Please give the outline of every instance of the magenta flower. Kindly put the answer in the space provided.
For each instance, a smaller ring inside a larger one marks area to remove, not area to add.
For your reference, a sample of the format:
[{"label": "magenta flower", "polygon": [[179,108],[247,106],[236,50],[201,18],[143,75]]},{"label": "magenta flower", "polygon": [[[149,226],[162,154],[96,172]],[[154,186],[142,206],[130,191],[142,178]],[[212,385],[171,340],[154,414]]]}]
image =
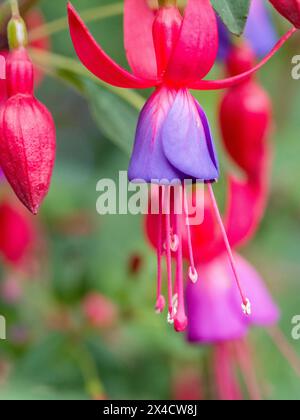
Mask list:
[{"label": "magenta flower", "polygon": [[230,86],[244,80],[270,58],[291,35],[295,29],[286,34],[262,63],[245,73],[226,80],[210,81],[203,80],[215,63],[218,47],[218,32],[215,14],[209,0],[189,0],[183,18],[176,6],[171,5],[160,7],[156,13],[147,6],[147,2],[143,0],[125,0],[124,35],[126,55],[134,74],[122,68],[109,57],[96,42],[71,4],[68,5],[70,33],[77,55],[85,66],[95,75],[104,81],[115,86],[126,88],[143,88],[156,87],[155,91],[146,104],[139,119],[134,149],[129,168],[129,180],[140,179],[150,182],[154,180],[193,179],[211,182],[219,177],[219,170],[206,115],[187,89],[217,89]]},{"label": "magenta flower", "polygon": [[188,335],[189,341],[200,343],[214,343],[226,340],[235,340],[243,337],[247,334],[249,326],[253,325],[260,326],[268,326],[275,325],[279,318],[279,312],[267,290],[260,276],[252,266],[243,258],[237,254],[235,256],[236,266],[238,271],[241,284],[246,294],[252,302],[252,313],[251,317],[244,317],[240,310],[240,299],[237,291],[232,282],[232,275],[231,268],[228,262],[227,256],[223,254],[209,263],[201,265],[199,270],[200,278],[196,284],[188,283],[186,295],[188,320],[189,318]]},{"label": "magenta flower", "polygon": [[[158,265],[158,292],[156,308],[161,313],[166,303],[161,292],[161,270],[162,256],[165,250],[167,264],[169,321],[173,322],[177,332],[186,329],[187,321],[184,310],[183,263],[182,223],[180,217],[174,214],[174,206],[179,205],[186,208],[185,201],[177,203],[173,200],[171,184],[176,180],[183,183],[185,179],[208,183],[211,197],[214,193],[210,184],[219,177],[219,169],[208,121],[204,111],[199,104],[192,96],[188,89],[210,90],[226,88],[247,80],[249,76],[265,64],[296,30],[292,28],[260,63],[247,71],[223,80],[203,80],[215,63],[218,49],[218,31],[215,13],[209,0],[188,0],[183,17],[179,11],[174,0],[159,3],[167,4],[154,11],[148,7],[146,0],[125,0],[124,27],[124,37],[126,54],[133,73],[122,68],[109,57],[97,43],[71,4],[68,5],[70,33],[77,55],[84,65],[96,76],[105,82],[118,87],[142,89],[153,87],[155,91],[145,105],[139,119],[133,152],[129,168],[129,181],[141,180],[160,185],[157,198],[159,215],[151,220],[155,223],[148,231],[157,249]],[[190,267],[189,271],[190,279],[196,283],[198,276],[194,262],[192,244],[189,240]],[[244,311],[250,312],[249,301],[240,289]],[[172,256],[176,258],[177,265],[174,285],[172,278]],[[225,230],[222,225],[222,230],[226,245],[231,253]],[[221,226],[222,222],[215,202],[215,209]],[[185,230],[190,239],[190,230],[188,225]]]}]

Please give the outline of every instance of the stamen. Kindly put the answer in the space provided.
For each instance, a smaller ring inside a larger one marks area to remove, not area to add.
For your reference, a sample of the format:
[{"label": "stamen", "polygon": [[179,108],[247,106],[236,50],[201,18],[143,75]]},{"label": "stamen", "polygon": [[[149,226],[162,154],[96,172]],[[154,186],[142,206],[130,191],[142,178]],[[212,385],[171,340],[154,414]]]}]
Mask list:
[{"label": "stamen", "polygon": [[159,187],[159,206],[158,227],[157,250],[157,297],[156,306],[155,308],[157,313],[162,313],[164,309],[165,305],[165,299],[163,295],[162,297],[162,269],[161,265],[162,257],[162,187]]},{"label": "stamen", "polygon": [[159,295],[159,297],[157,299],[156,303],[155,310],[157,314],[160,314],[164,311],[165,305],[166,304],[165,299],[163,295]]},{"label": "stamen", "polygon": [[167,320],[169,324],[174,324],[174,319],[177,313],[178,309],[178,295],[179,294],[175,293],[172,299],[172,303],[173,309],[172,313],[173,314],[169,313],[168,314]]},{"label": "stamen", "polygon": [[179,240],[178,235],[174,234],[171,237],[171,251],[175,253],[177,252],[179,244]]},{"label": "stamen", "polygon": [[192,282],[195,283],[198,281],[198,275],[197,271],[195,267],[194,257],[193,250],[192,242],[191,233],[188,214],[188,204],[186,190],[183,186],[184,196],[184,210],[186,223],[187,233],[188,247],[190,263],[189,273],[189,277]]},{"label": "stamen", "polygon": [[189,268],[189,277],[191,281],[195,284],[197,283],[198,279],[198,273],[191,265]]},{"label": "stamen", "polygon": [[164,196],[165,203],[164,204],[164,208],[166,216],[166,255],[167,269],[168,297],[169,313],[172,318],[173,312],[173,302],[172,304],[173,296],[172,271],[172,267],[171,244],[171,231],[170,208],[170,187],[165,187]]},{"label": "stamen", "polygon": [[242,303],[241,305],[243,313],[246,315],[250,316],[252,312],[251,305],[251,304],[248,298],[246,298],[246,303]]},{"label": "stamen", "polygon": [[243,292],[240,281],[237,271],[236,266],[231,248],[225,228],[219,210],[214,194],[213,189],[211,183],[209,183],[208,188],[212,202],[214,211],[219,225],[220,227],[223,238],[226,248],[230,263],[235,279],[240,294],[242,299],[242,308],[243,312],[247,315],[251,315],[251,304],[248,298],[246,298]]},{"label": "stamen", "polygon": [[186,329],[187,325],[187,317],[185,311],[184,293],[183,272],[182,242],[180,220],[181,220],[178,215],[175,215],[175,228],[179,239],[178,246],[178,250],[176,256],[176,286],[178,297],[178,309],[175,315],[174,322],[174,327],[177,332],[182,332]]}]

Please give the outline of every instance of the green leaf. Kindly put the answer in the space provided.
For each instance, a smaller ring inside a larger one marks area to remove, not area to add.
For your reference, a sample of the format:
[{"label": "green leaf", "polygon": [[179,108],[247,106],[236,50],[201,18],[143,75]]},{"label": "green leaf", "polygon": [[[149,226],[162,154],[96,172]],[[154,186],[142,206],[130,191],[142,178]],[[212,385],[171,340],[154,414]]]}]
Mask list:
[{"label": "green leaf", "polygon": [[96,123],[104,135],[114,143],[126,153],[129,157],[132,150],[138,116],[138,111],[132,107],[124,100],[106,89],[96,85],[90,81],[86,81],[85,86],[85,95],[89,103],[92,115]]},{"label": "green leaf", "polygon": [[88,102],[92,116],[97,125],[103,134],[118,147],[129,156],[132,150],[136,127],[138,119],[138,110],[121,97],[104,87],[90,80],[83,76],[80,76],[68,70],[59,70],[59,77],[70,84],[84,96]]},{"label": "green leaf", "polygon": [[249,11],[250,4],[250,0],[212,0],[213,7],[224,23],[229,30],[231,32],[236,35],[240,35],[243,33],[247,19]]}]

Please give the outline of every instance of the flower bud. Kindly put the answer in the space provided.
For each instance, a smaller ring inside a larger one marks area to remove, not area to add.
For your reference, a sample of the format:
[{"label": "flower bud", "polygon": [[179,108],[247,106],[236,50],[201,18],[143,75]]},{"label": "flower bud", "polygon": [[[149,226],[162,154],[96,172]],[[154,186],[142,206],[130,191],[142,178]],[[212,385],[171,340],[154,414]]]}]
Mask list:
[{"label": "flower bud", "polygon": [[243,43],[243,44],[233,47],[227,57],[226,61],[226,65],[227,71],[229,76],[233,76],[249,71],[255,65],[256,59],[254,52],[251,47],[247,43]]},{"label": "flower bud", "polygon": [[270,0],[271,3],[279,13],[291,22],[296,28],[300,29],[300,0]]},{"label": "flower bud", "polygon": [[0,148],[0,165],[9,183],[20,200],[33,214],[37,214],[40,205],[47,193],[49,188],[55,159],[55,126],[51,115],[47,108],[33,96],[33,67],[25,49],[22,47],[12,52],[7,59],[7,78],[8,98],[1,110],[0,119],[0,131],[1,135]]},{"label": "flower bud", "polygon": [[[246,172],[247,176],[255,176],[260,173],[260,169],[265,155],[266,142],[271,123],[272,109],[270,100],[267,94],[261,86],[251,77],[248,81],[236,87],[230,89],[224,94],[220,108],[220,122],[223,140],[227,151],[233,160],[240,168]],[[239,46],[233,50],[228,59],[227,66],[230,76],[242,71],[247,71],[248,67],[252,65],[254,57],[252,51],[246,46]]]}]

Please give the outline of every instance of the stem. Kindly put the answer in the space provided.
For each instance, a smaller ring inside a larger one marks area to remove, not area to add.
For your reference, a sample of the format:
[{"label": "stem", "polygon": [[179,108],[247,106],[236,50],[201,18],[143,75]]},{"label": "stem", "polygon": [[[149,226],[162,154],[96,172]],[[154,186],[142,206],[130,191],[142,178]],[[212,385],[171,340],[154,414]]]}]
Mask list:
[{"label": "stem", "polygon": [[[83,11],[81,14],[82,19],[86,22],[100,20],[111,17],[115,16],[122,15],[123,11],[123,3],[119,3],[93,8]],[[42,25],[32,30],[29,35],[29,39],[31,42],[37,40],[46,36],[52,35],[68,28],[68,23],[67,18],[63,17]]]},{"label": "stem", "polygon": [[35,48],[30,48],[29,52],[33,62],[47,71],[50,68],[57,70],[66,70],[81,76],[88,78],[99,85],[109,90],[124,100],[137,110],[140,111],[143,106],[145,101],[143,97],[134,91],[132,90],[126,90],[112,86],[103,82],[94,76],[87,70],[78,62],[71,58],[65,57],[61,55],[47,52],[43,50]]},{"label": "stem", "polygon": [[73,355],[75,360],[76,360],[81,371],[87,393],[90,395],[92,399],[97,399],[104,395],[104,388],[97,374],[97,366],[89,352],[83,345],[79,345],[78,341],[76,339],[76,344],[73,348]]},{"label": "stem", "polygon": [[18,0],[10,0],[10,3],[12,15],[14,17],[20,17],[20,13],[19,8]]}]

